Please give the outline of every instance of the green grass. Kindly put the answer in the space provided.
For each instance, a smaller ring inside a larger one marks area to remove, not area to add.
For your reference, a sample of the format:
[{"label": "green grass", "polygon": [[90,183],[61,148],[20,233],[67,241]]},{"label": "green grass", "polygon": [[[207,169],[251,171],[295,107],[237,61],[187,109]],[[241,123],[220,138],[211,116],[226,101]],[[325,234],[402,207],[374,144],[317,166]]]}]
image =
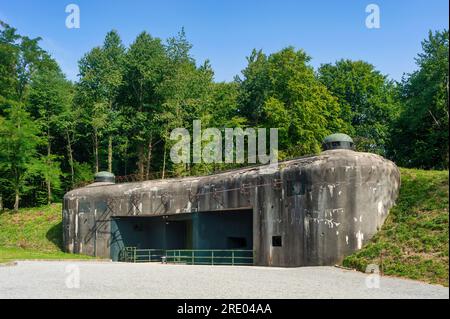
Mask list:
[{"label": "green grass", "polygon": [[8,262],[18,260],[48,260],[71,259],[84,259],[93,258],[84,255],[72,254],[65,253],[61,251],[40,251],[36,250],[26,249],[15,247],[0,247],[0,262]]},{"label": "green grass", "polygon": [[61,204],[53,204],[53,205],[34,208],[27,208],[21,209],[16,214],[11,211],[6,211],[0,214],[0,262],[4,262],[21,259],[81,259],[92,258],[87,256],[75,254],[67,254],[62,251],[62,237]]},{"label": "green grass", "polygon": [[383,252],[383,264],[384,274],[389,275],[409,278],[448,286],[449,256],[449,175],[449,171],[430,171],[411,169],[401,169],[402,184],[396,206],[392,208],[388,217],[381,230],[359,251],[344,259],[342,265],[364,271],[368,264],[380,264],[380,252]]}]

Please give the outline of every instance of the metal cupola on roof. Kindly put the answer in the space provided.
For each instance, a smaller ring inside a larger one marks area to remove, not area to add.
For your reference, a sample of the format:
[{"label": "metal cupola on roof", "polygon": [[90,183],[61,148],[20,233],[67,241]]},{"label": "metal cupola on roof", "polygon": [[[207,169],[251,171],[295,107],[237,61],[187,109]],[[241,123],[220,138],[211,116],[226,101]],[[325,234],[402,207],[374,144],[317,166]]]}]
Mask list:
[{"label": "metal cupola on roof", "polygon": [[324,151],[328,150],[339,149],[343,149],[354,150],[354,143],[351,137],[346,134],[340,133],[336,133],[326,137],[323,141],[322,146]]},{"label": "metal cupola on roof", "polygon": [[115,175],[109,172],[105,171],[101,171],[101,172],[96,173],[94,177],[94,181],[97,183],[98,182],[102,182],[115,183]]}]

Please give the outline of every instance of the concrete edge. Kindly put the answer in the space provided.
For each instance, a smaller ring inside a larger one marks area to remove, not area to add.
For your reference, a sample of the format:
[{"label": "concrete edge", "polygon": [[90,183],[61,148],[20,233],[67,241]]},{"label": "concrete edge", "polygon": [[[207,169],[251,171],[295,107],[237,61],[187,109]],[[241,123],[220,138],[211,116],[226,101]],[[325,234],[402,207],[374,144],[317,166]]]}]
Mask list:
[{"label": "concrete edge", "polygon": [[357,271],[357,269],[353,268],[346,267],[341,265],[335,264],[334,267],[341,269],[347,270],[350,271]]},{"label": "concrete edge", "polygon": [[0,263],[0,267],[6,267],[17,266],[17,261],[12,261],[10,262],[6,262]]},{"label": "concrete edge", "polygon": [[[446,288],[450,288],[448,287],[438,283],[432,283],[427,281],[416,279],[414,279],[402,276],[379,274],[381,278],[393,279],[397,279],[419,283]],[[362,271],[360,271],[354,268],[351,268],[336,264],[335,263],[334,267],[340,269],[356,272],[364,275],[370,275],[370,273],[366,273]]]},{"label": "concrete edge", "polygon": [[17,259],[13,262],[17,263],[18,262],[30,261],[33,262],[65,262],[63,261],[72,262],[103,262],[107,263],[108,262],[112,262],[112,259]]}]

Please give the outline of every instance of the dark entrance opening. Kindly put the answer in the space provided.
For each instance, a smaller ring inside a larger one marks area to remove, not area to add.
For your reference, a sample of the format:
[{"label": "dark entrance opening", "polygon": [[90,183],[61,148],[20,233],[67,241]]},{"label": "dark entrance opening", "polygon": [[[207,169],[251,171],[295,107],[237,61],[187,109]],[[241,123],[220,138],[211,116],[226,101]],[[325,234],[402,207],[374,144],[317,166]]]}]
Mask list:
[{"label": "dark entrance opening", "polygon": [[190,249],[200,250],[205,249],[238,249],[253,250],[253,217],[252,210],[232,210],[234,211],[204,212],[149,217],[145,216],[128,217],[114,217],[111,221],[111,240],[110,251],[112,260],[118,261],[120,252],[126,247],[135,247],[139,249],[159,249],[163,250]]},{"label": "dark entrance opening", "polygon": [[175,216],[135,217],[114,217],[111,221],[111,242],[110,251],[112,260],[117,261],[119,257],[120,251],[126,247],[135,247],[138,249],[188,249],[191,245],[191,240],[192,226],[191,217],[187,214],[180,214]]},{"label": "dark entrance opening", "polygon": [[199,212],[193,216],[193,249],[238,249],[253,250],[253,217],[252,210],[239,210],[236,211]]}]

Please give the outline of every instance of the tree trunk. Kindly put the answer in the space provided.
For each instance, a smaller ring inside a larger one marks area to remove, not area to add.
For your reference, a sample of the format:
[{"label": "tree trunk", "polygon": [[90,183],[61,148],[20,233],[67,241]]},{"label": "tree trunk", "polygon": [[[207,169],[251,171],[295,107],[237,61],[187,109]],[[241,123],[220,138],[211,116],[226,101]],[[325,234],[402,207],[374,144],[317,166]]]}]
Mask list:
[{"label": "tree trunk", "polygon": [[16,189],[15,194],[14,212],[18,212],[19,206],[19,193],[18,189]]},{"label": "tree trunk", "polygon": [[152,136],[151,134],[148,143],[147,157],[146,170],[146,180],[149,180],[150,178],[150,169],[152,154]]},{"label": "tree trunk", "polygon": [[112,136],[109,136],[108,145],[108,170],[111,174],[112,172],[112,154],[113,150],[112,141]]},{"label": "tree trunk", "polygon": [[94,142],[94,151],[95,169],[95,173],[97,173],[99,172],[99,168],[98,151],[98,141],[97,130],[98,129],[94,128],[94,132],[93,136]]},{"label": "tree trunk", "polygon": [[164,148],[163,163],[162,175],[161,178],[163,179],[165,178],[165,174],[166,160],[166,145],[164,142]]},{"label": "tree trunk", "polygon": [[[110,133],[108,139],[108,172],[112,173],[112,168],[113,152],[112,133]],[[111,114],[113,110],[113,98],[110,97],[109,100],[108,105],[109,103],[109,114]]]},{"label": "tree trunk", "polygon": [[128,139],[126,139],[125,142],[125,146],[124,163],[124,175],[127,175],[128,167],[127,169],[128,163]]},{"label": "tree trunk", "polygon": [[141,144],[140,146],[139,144],[138,149],[138,168],[140,182],[144,180],[144,150]]},{"label": "tree trunk", "polygon": [[68,154],[69,160],[69,164],[71,172],[71,187],[75,186],[74,185],[74,168],[73,153],[72,149],[70,136],[68,131],[66,131],[67,147]]},{"label": "tree trunk", "polygon": [[[139,143],[138,150],[138,168],[140,181],[144,181],[144,148]],[[139,82],[138,100],[138,104],[139,112],[143,112],[143,83],[141,79]]]},{"label": "tree trunk", "polygon": [[[49,169],[51,165],[51,139],[49,129],[48,127],[47,134],[47,139],[48,137],[47,146],[47,163]],[[47,190],[48,196],[48,205],[50,205],[52,201],[52,192],[50,178],[49,174],[47,174],[46,179]]]},{"label": "tree trunk", "polygon": [[4,211],[3,210],[3,201],[1,193],[0,195],[0,212]]},{"label": "tree trunk", "polygon": [[51,183],[48,179],[47,181],[47,185],[48,199],[48,204],[49,206],[52,202],[52,198]]}]

